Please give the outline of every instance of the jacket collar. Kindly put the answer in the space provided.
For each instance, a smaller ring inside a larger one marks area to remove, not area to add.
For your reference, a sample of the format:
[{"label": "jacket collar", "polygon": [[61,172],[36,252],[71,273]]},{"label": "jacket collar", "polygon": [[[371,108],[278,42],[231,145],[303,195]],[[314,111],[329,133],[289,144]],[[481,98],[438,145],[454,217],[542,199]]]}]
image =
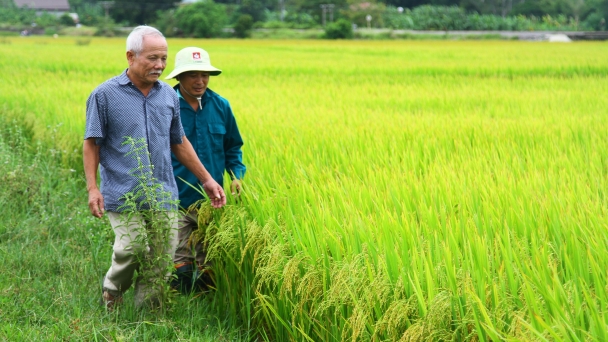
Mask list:
[{"label": "jacket collar", "polygon": [[[205,102],[209,99],[218,96],[219,95],[209,88],[207,88],[201,99],[201,102]],[[177,92],[177,93],[180,100],[186,101],[179,90],[179,83],[172,88]]]}]

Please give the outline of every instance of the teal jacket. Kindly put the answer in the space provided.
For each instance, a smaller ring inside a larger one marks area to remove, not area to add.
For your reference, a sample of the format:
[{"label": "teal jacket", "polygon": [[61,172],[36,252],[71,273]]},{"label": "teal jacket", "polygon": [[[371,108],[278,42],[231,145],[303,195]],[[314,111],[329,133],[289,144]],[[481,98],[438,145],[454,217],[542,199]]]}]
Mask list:
[{"label": "teal jacket", "polygon": [[[228,172],[231,179],[235,177],[241,180],[247,170],[242,161],[242,153],[241,149],[243,142],[232,110],[228,101],[208,88],[201,99],[202,106],[195,112],[180,94],[178,84],[174,88],[178,94],[180,105],[180,111],[181,121],[187,138],[192,145],[198,157],[215,181],[222,185],[224,181],[224,171]],[[204,197],[181,179],[195,186],[201,185],[198,179],[177,160],[174,154],[172,154],[172,164],[177,185],[179,192],[180,206],[186,208]]]}]

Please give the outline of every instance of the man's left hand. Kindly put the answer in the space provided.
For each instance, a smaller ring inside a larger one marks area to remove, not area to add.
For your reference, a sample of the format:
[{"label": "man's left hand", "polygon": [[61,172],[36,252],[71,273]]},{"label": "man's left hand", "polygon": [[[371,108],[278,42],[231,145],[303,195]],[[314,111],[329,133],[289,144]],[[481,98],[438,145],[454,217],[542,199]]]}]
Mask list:
[{"label": "man's left hand", "polygon": [[212,178],[203,183],[204,190],[209,197],[211,202],[211,205],[215,208],[219,208],[223,207],[226,203],[226,197],[223,188]]},{"label": "man's left hand", "polygon": [[242,181],[238,179],[234,179],[230,185],[231,193],[235,198],[238,198],[240,196],[242,187]]}]

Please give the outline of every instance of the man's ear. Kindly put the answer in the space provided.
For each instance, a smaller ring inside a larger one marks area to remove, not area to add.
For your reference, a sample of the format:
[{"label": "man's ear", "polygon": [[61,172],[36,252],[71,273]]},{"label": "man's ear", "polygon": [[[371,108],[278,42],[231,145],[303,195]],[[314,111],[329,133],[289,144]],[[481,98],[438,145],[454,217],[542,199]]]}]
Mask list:
[{"label": "man's ear", "polygon": [[126,55],[128,62],[129,66],[131,66],[135,57],[135,53],[132,52],[134,51],[128,51],[127,50]]}]

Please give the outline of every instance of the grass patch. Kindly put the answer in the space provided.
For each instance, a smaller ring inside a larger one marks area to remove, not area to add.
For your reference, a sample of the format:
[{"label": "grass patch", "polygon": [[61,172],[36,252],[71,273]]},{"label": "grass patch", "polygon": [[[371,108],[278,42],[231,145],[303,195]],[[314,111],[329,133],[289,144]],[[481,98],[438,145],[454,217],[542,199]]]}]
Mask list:
[{"label": "grass patch", "polygon": [[75,40],[75,44],[79,46],[85,46],[90,44],[91,43],[91,39],[86,39],[82,38],[84,39],[77,39]]},{"label": "grass patch", "polygon": [[0,31],[0,37],[15,37],[20,35],[19,32],[13,31]]},{"label": "grass patch", "polygon": [[226,318],[216,316],[207,310],[214,303],[210,297],[178,297],[165,314],[136,310],[133,306],[132,291],[128,291],[125,304],[113,313],[108,313],[99,305],[102,278],[109,265],[114,235],[108,221],[95,219],[88,213],[86,193],[82,176],[73,170],[63,167],[61,152],[39,143],[31,144],[27,131],[15,124],[9,124],[0,129],[0,254],[0,341],[96,340],[173,341],[179,340],[226,341],[242,340],[238,330],[225,328]]},{"label": "grass patch", "polygon": [[98,28],[94,27],[82,26],[78,27],[72,26],[68,26],[70,27],[65,27],[60,30],[59,34],[63,36],[94,36]]},{"label": "grass patch", "polygon": [[372,30],[360,29],[355,31],[354,36],[355,39],[368,40],[505,40],[506,38],[497,33],[475,34],[452,34],[449,32],[435,34],[427,33],[418,33],[389,30]]},{"label": "grass patch", "polygon": [[478,34],[456,35],[449,35],[449,39],[460,40],[507,40],[508,38],[501,35],[497,33],[496,34],[488,33],[486,34]]},{"label": "grass patch", "polygon": [[257,39],[321,39],[324,34],[324,30],[313,29],[303,30],[283,28],[277,28],[275,29],[258,29],[252,31],[252,38]]}]

